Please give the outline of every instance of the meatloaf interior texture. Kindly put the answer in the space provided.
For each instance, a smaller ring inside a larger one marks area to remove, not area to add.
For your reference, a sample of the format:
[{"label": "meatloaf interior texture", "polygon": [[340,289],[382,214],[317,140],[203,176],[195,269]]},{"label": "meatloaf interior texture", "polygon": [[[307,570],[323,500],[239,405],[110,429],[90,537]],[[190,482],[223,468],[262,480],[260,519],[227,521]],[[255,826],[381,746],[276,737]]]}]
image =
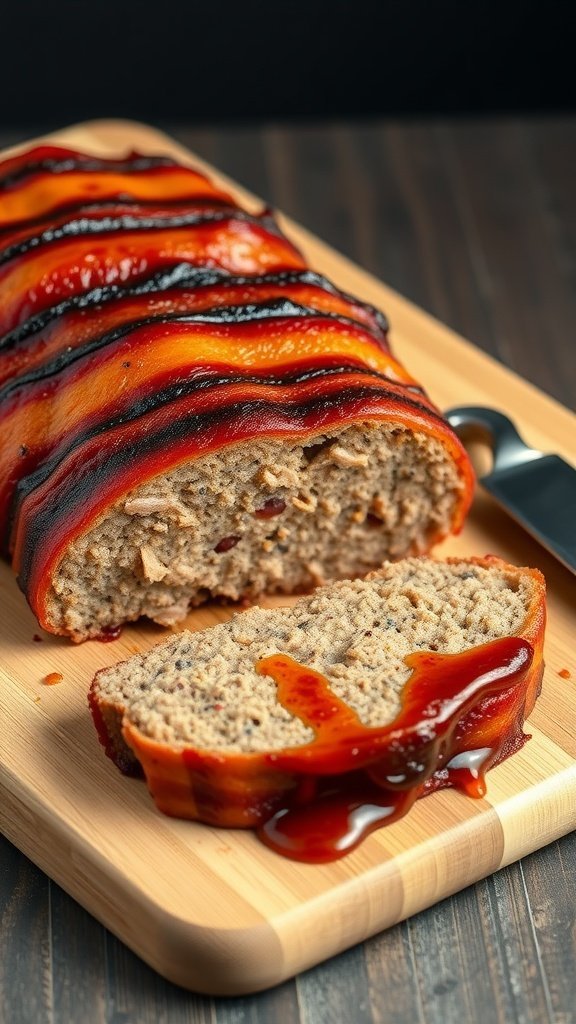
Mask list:
[{"label": "meatloaf interior texture", "polygon": [[259,660],[281,652],[325,676],[334,695],[353,709],[364,726],[383,727],[397,717],[402,690],[411,674],[405,656],[420,650],[452,655],[509,635],[520,635],[525,624],[531,631],[544,595],[542,578],[495,560],[451,560],[447,562],[413,558],[387,565],[364,580],[338,582],[301,599],[292,609],[248,609],[228,622],[198,633],[183,631],[146,653],[98,673],[93,688],[96,699],[105,711],[109,733],[121,745],[120,727],[123,716],[147,738],[175,749],[189,746],[225,753],[275,751],[310,743],[314,732],[279,702],[275,680],[256,671]]},{"label": "meatloaf interior texture", "polygon": [[152,479],[127,494],[69,547],[53,578],[47,604],[49,627],[81,641],[119,623],[144,615],[165,626],[183,620],[189,607],[211,598],[252,598],[263,592],[300,593],[329,580],[363,575],[386,560],[421,553],[450,531],[465,486],[447,449],[430,435],[406,429],[403,425],[373,420],[299,440],[268,438],[231,446],[189,462]]}]

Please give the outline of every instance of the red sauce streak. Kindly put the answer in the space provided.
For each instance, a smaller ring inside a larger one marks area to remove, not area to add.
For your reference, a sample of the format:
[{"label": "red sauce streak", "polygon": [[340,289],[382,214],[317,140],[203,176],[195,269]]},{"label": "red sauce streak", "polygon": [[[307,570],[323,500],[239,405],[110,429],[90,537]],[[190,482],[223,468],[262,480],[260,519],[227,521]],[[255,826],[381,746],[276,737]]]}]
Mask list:
[{"label": "red sauce streak", "polygon": [[44,677],[43,682],[46,685],[54,685],[63,681],[63,677],[62,673],[58,672],[53,672],[48,674]]},{"label": "red sauce streak", "polygon": [[254,515],[258,518],[265,519],[274,517],[282,513],[286,508],[286,502],[282,499],[274,497],[265,501],[263,506],[260,508],[255,510]]},{"label": "red sauce streak", "polygon": [[36,633],[32,636],[33,642],[38,643],[43,642],[43,637]]},{"label": "red sauce streak", "polygon": [[[385,727],[364,727],[352,709],[336,697],[324,676],[280,654],[259,661],[258,672],[272,677],[277,683],[280,703],[316,731],[314,741],[296,751],[303,772],[308,758],[313,774],[302,774],[300,783],[281,807],[259,827],[257,835],[265,845],[292,859],[317,863],[335,860],[351,852],[371,831],[404,816],[438,770],[443,768],[450,783],[472,797],[482,797],[485,792],[484,774],[502,752],[494,747],[457,751],[454,737],[463,715],[486,698],[512,688],[529,668],[534,653],[530,643],[510,636],[457,655],[441,655],[429,652],[417,652],[404,659],[413,672],[403,690],[401,710],[394,721]],[[284,753],[269,756],[270,762],[284,761]]]},{"label": "red sauce streak", "polygon": [[568,681],[571,677],[571,672],[566,668],[564,668],[558,671],[558,675],[562,678]]},{"label": "red sauce streak", "polygon": [[112,642],[118,639],[122,632],[122,626],[120,625],[104,626],[99,634],[95,635],[90,639],[105,643]]}]

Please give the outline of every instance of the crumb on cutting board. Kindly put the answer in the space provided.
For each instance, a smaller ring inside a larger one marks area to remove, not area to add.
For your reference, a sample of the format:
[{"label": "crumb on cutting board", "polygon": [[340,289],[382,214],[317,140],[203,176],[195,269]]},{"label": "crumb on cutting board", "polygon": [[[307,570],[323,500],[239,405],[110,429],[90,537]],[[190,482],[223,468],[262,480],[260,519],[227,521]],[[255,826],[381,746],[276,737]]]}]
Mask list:
[{"label": "crumb on cutting board", "polygon": [[51,672],[46,675],[42,680],[45,685],[54,685],[62,682],[63,678],[62,673],[58,672]]}]

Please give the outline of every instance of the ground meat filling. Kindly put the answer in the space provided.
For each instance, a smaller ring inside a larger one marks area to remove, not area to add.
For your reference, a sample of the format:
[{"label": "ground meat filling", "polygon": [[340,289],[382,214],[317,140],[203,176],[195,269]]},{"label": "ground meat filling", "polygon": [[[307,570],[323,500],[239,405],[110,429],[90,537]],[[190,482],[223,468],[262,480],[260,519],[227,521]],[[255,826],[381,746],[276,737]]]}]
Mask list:
[{"label": "ground meat filling", "polygon": [[183,619],[189,607],[210,598],[236,599],[267,593],[300,593],[331,579],[362,576],[386,560],[427,551],[431,543],[448,532],[463,487],[455,466],[440,442],[401,426],[367,423],[315,438],[308,443],[264,440],[229,448],[185,465],[130,492],[90,531],[71,544],[55,576],[48,603],[50,622],[55,629],[70,631],[76,639],[100,633],[103,628],[144,615],[166,626]]},{"label": "ground meat filling", "polygon": [[148,737],[174,747],[185,745],[225,752],[266,751],[301,745],[312,740],[312,730],[278,703],[276,682],[255,672],[257,661],[276,653],[286,654],[326,676],[335,695],[352,707],[366,726],[382,726],[398,714],[400,693],[410,674],[404,656],[422,649],[452,654],[521,631],[534,590],[532,578],[520,571],[465,562],[442,563],[427,559],[408,559],[396,565],[389,564],[367,580],[339,582],[299,601],[295,608],[270,610],[253,608],[225,623],[199,633],[182,632],[147,653],[98,674],[97,695],[118,710],[126,707],[130,721]]}]

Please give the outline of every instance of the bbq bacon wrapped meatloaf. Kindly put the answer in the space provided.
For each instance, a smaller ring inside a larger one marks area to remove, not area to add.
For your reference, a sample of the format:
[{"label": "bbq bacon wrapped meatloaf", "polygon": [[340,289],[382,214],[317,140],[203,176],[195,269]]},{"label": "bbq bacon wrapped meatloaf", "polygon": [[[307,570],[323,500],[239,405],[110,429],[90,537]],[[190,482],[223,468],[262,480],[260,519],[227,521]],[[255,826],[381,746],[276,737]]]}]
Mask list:
[{"label": "bbq bacon wrapped meatloaf", "polygon": [[420,386],[390,353],[385,316],[312,271],[267,210],[255,216],[202,174],[167,157],[132,154],[116,161],[53,146],[39,146],[0,162],[0,516],[5,554],[10,557],[32,609],[45,630],[82,640],[144,615],[166,625],[183,619],[189,606],[213,597],[236,599],[265,592],[297,592],[329,579],[363,575],[386,559],[421,553],[462,524],[471,499],[472,470],[460,442]]}]

